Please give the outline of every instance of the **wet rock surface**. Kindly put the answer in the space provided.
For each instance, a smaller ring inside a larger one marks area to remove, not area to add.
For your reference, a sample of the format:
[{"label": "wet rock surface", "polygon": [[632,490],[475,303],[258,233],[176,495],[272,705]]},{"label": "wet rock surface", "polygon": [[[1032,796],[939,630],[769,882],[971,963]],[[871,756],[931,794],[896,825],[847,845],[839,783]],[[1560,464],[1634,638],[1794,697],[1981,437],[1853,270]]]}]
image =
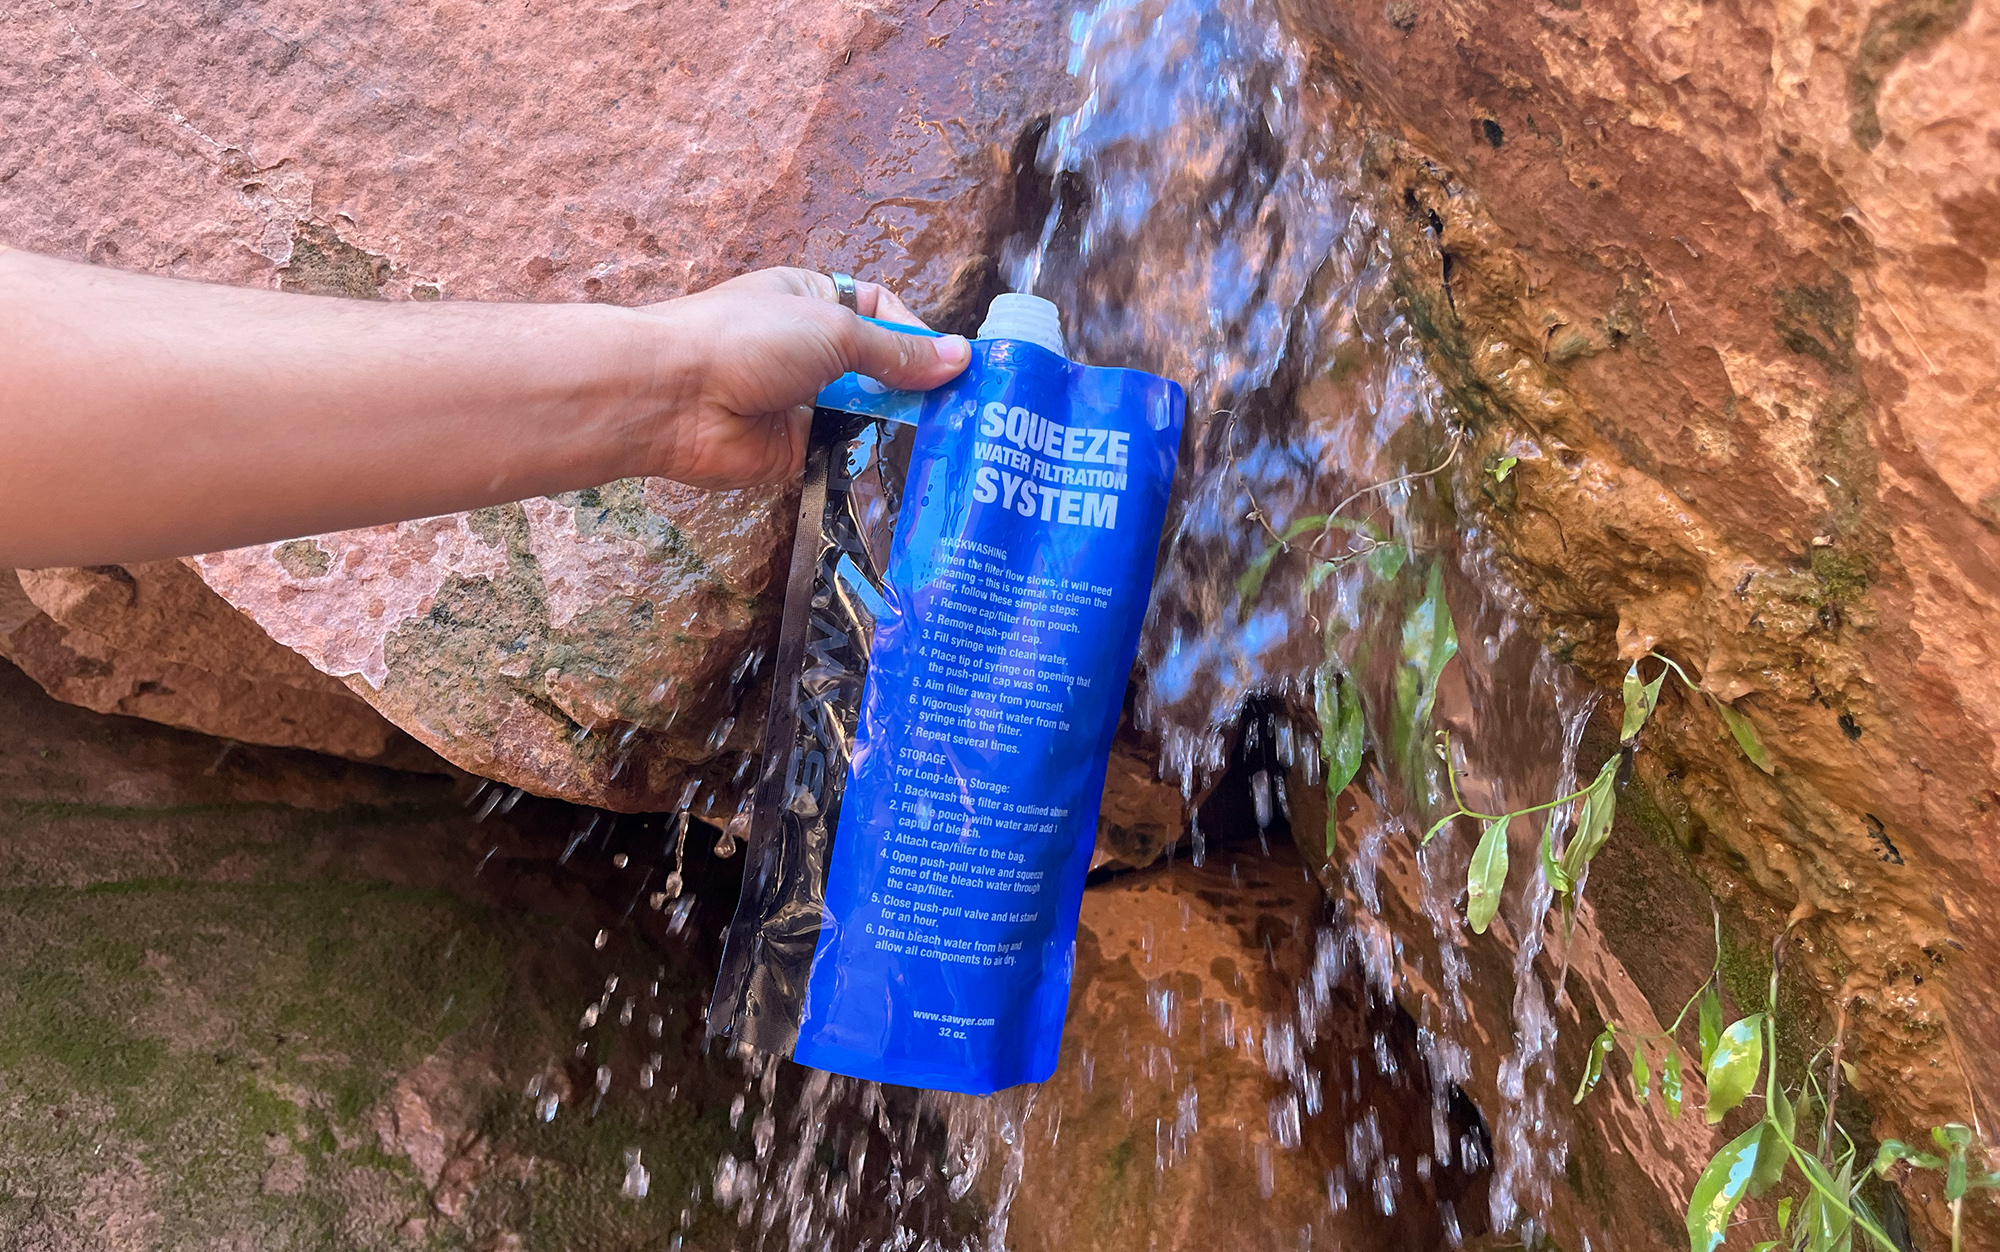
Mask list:
[{"label": "wet rock surface", "polygon": [[[194,5],[153,5],[128,13],[89,3],[42,8],[0,34],[0,124],[37,158],[7,164],[0,231],[12,244],[149,272],[363,298],[657,301],[766,264],[838,268],[895,284],[918,310],[958,326],[992,285],[992,248],[1011,217],[1014,140],[1058,95],[1061,29],[1054,5],[805,1],[774,6],[703,0],[698,13],[656,2],[576,22],[561,13],[251,4],[217,17]],[[231,601],[450,761],[533,791],[628,810],[661,807],[691,763],[706,759],[739,662],[763,642],[772,568],[792,521],[780,495],[751,493],[715,501],[664,484],[635,482],[468,515],[216,556],[199,568]]]},{"label": "wet rock surface", "polygon": [[[605,1248],[738,1246],[735,1207],[767,1223],[793,1182],[737,1193],[721,1184],[723,1162],[763,1160],[765,1108],[795,1116],[814,1078],[788,1064],[771,1084],[697,1046],[721,920],[733,903],[732,863],[694,852],[689,858],[690,910],[652,909],[663,823],[533,802],[477,822],[462,783],[283,750],[245,746],[53,702],[15,669],[0,667],[0,991],[0,1234],[25,1248]],[[817,1125],[861,1140],[868,1163],[843,1139],[836,1157],[859,1171],[845,1233],[884,1238],[900,1222],[954,1241],[977,1235],[1004,1201],[1011,1248],[1175,1246],[1260,1232],[1287,1246],[1308,1226],[1329,1237],[1432,1238],[1440,1193],[1476,1216],[1477,1169],[1457,1181],[1419,1165],[1432,1131],[1412,1026],[1350,984],[1337,989],[1316,1042],[1295,1032],[1298,985],[1310,984],[1325,905],[1296,856],[1250,848],[1198,871],[1184,860],[1117,876],[1086,894],[1076,993],[1059,1075],[1038,1095],[1008,1193],[1005,1143],[984,1134],[950,1140],[945,1125],[978,1110],[890,1091],[886,1134],[842,1103]],[[1328,1174],[1346,1168],[1345,1123],[1370,1112],[1397,1169],[1401,1218],[1385,1218],[1357,1186],[1349,1212],[1327,1207]],[[1274,1124],[1308,1053],[1331,1074],[1318,1111]],[[988,1158],[955,1192],[959,1148]],[[1355,1085],[1340,1077],[1349,1054],[1370,1068]],[[632,1194],[632,1149],[644,1172],[644,1195]],[[892,1181],[890,1146],[906,1151]]]},{"label": "wet rock surface", "polygon": [[[1484,1230],[1486,1151],[1438,1163],[1430,1108],[1451,1098],[1433,1089],[1418,1052],[1415,1024],[1392,1006],[1373,1004],[1351,965],[1336,974],[1322,948],[1336,944],[1320,887],[1287,845],[1262,853],[1254,843],[1221,851],[1197,868],[1184,856],[1117,877],[1085,893],[1075,985],[1058,1073],[1038,1092],[1021,1192],[1007,1225],[1011,1247],[1028,1250],[1235,1246],[1444,1248],[1452,1231],[1473,1236]],[[1482,1142],[1476,1115],[1446,1130],[1454,1144]]]},{"label": "wet rock surface", "polygon": [[[677,1032],[667,1043],[685,1099],[672,1106],[615,1100],[590,1118],[570,1106],[546,1123],[523,1093],[530,1082],[588,1093],[593,1070],[573,1057],[576,1013],[600,995],[607,975],[663,980],[659,998],[685,1015],[706,997],[700,974],[675,952],[596,951],[592,931],[616,924],[619,909],[592,896],[584,879],[552,873],[564,839],[526,811],[476,824],[463,805],[464,784],[300,752],[242,745],[54,702],[14,668],[0,664],[0,1198],[0,1245],[26,1249],[630,1247],[680,1224],[679,1207],[722,1143],[727,1089]],[[637,1144],[672,1206],[637,1207],[619,1197],[624,1149]]]},{"label": "wet rock surface", "polygon": [[[1713,906],[1732,1012],[1760,1008],[1773,938],[1786,927],[1787,1065],[1827,1043],[1847,1004],[1848,1127],[1913,1138],[1944,1119],[1993,1123],[1996,953],[1992,628],[1997,570],[1989,226],[1997,201],[1991,6],[1883,4],[1866,11],[1409,4],[1345,7],[1289,0],[1289,26],[1315,43],[1304,86],[1268,66],[1231,90],[1301,104],[1309,146],[1259,114],[1134,128],[1159,166],[1117,185],[1117,144],[1054,181],[1050,238],[1075,251],[1083,197],[1202,187],[1146,237],[1161,245],[1088,284],[1087,345],[1196,372],[1197,326],[1222,307],[1245,417],[1199,431],[1191,474],[1241,473],[1261,494],[1218,493],[1217,580],[1177,587],[1188,631],[1281,637],[1307,600],[1238,605],[1243,567],[1264,544],[1245,508],[1281,522],[1442,455],[1407,376],[1371,368],[1357,343],[1414,344],[1473,433],[1443,491],[1445,519],[1411,527],[1411,560],[1443,554],[1467,652],[1511,648],[1460,567],[1504,572],[1553,651],[1611,693],[1630,656],[1659,647],[1757,724],[1777,771],[1747,764],[1712,708],[1671,686],[1620,790],[1620,819],[1567,944],[1520,962],[1514,895],[1492,934],[1474,941],[1456,923],[1466,850],[1447,837],[1427,868],[1390,812],[1411,730],[1384,660],[1354,666],[1374,703],[1376,774],[1339,801],[1340,868],[1324,884],[1467,1102],[1523,1153],[1492,1186],[1534,1200],[1563,1247],[1609,1229],[1620,1246],[1677,1246],[1677,1209],[1707,1153],[1742,1126],[1673,1121],[1614,1079],[1573,1115],[1562,1106],[1601,1024],[1662,1031],[1707,971]],[[0,231],[62,255],[351,296],[655,299],[745,266],[802,257],[902,281],[921,307],[962,310],[1018,209],[995,198],[1012,133],[1053,94],[1004,62],[1050,60],[1041,15],[946,5],[821,11],[815,39],[742,4],[600,65],[532,16],[503,31],[404,32],[375,10],[305,17],[274,6],[191,33],[157,5],[119,28],[87,6],[50,10],[7,32],[41,76],[0,104],[53,100],[103,122],[90,161],[16,171]],[[616,484],[594,493],[209,558],[203,574],[268,628],[457,762],[510,783],[620,808],[658,807],[695,761],[726,773],[763,708],[752,670],[786,503],[771,496],[718,509],[655,484]],[[1090,1181],[1076,1208],[1015,1205],[1014,1234],[1032,1243],[1226,1240],[1244,1224],[1336,1221],[1318,1172],[1341,1158],[1322,1142],[1270,1157],[1273,1200],[1254,1217],[1222,1210],[1260,1187],[1257,1118],[1284,1089],[1258,1058],[1205,1052],[1150,1016],[1162,988],[1267,1012],[1277,992],[1233,954],[1264,933],[1183,864],[1089,892],[1075,1044],[1139,1080],[1086,1086],[1079,1049],[1052,1090],[1070,1128],[1024,1166],[1041,1197]],[[1099,862],[1112,870],[1150,864],[1179,836],[1176,746],[1130,739],[1113,762]],[[1578,745],[1475,737],[1526,705],[1460,660],[1438,708],[1516,803],[1540,801]],[[435,1075],[403,1073],[378,1122],[430,1193],[493,1160]],[[205,41],[272,91],[250,109],[176,73],[165,51]],[[1149,1174],[1180,1115],[1174,1075],[1204,1073],[1204,1156]],[[1229,673],[1225,691],[1313,670],[1325,651],[1316,616],[1266,669]],[[1291,773],[1290,806],[1308,864],[1323,859],[1314,779]],[[1203,942],[1168,955],[1133,934],[1198,903]],[[1564,990],[1532,1050],[1517,995],[1541,979]],[[1918,1246],[1934,1245],[1944,1210],[1920,1182],[1905,1193]],[[1127,53],[1229,83],[1180,44]],[[1345,247],[1360,294],[1345,305],[1322,294]],[[1615,749],[1601,709],[1577,763],[1587,772]],[[1296,993],[1304,959],[1290,931],[1269,957]],[[142,221],[128,207],[134,179],[173,209]],[[280,1147],[261,1176],[295,1189],[301,1167]],[[1530,1105],[1504,1066],[1533,1050]],[[1298,354],[1319,373],[1291,380],[1270,364]],[[1351,139],[1360,193],[1341,199]],[[62,111],[14,115],[25,135]],[[1484,1201],[1460,1197],[1469,1238]],[[1470,1047],[1458,1071],[1438,1039]]]},{"label": "wet rock surface", "polygon": [[[1291,0],[1291,24],[1317,41],[1318,68],[1358,100],[1402,298],[1447,394],[1477,434],[1455,500],[1495,560],[1540,612],[1551,647],[1612,689],[1631,656],[1660,648],[1755,723],[1776,767],[1769,777],[1748,763],[1704,701],[1671,696],[1637,757],[1633,798],[1650,832],[1716,893],[1752,951],[1792,924],[1787,973],[1805,1052],[1830,1040],[1845,1004],[1847,1049],[1878,1134],[1908,1137],[1946,1120],[1991,1122],[2000,1092],[1982,1058],[2000,1045],[1992,988],[2000,974],[1993,628],[2000,594],[1999,457],[1989,206],[2000,193],[2000,100],[1991,78],[2000,18],[1983,4],[1656,9],[1456,3],[1345,7]],[[1915,1190],[1916,1226],[1943,1229],[1937,1197]]]}]

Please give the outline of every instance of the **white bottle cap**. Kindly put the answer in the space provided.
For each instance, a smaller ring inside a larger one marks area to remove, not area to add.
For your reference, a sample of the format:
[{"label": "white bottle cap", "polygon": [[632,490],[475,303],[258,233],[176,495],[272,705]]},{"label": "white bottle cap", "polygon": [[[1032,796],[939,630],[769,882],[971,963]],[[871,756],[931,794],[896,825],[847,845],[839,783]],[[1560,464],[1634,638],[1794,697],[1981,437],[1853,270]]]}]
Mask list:
[{"label": "white bottle cap", "polygon": [[1004,338],[1031,343],[1062,356],[1066,354],[1059,310],[1053,302],[1041,297],[1024,293],[1002,293],[993,298],[987,315],[977,334],[980,339]]}]

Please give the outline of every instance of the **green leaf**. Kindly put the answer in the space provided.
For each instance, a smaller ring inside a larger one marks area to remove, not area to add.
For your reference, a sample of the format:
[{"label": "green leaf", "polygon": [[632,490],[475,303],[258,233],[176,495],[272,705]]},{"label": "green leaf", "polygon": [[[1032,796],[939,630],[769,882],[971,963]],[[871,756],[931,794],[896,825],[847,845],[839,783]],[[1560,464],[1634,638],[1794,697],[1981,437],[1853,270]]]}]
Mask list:
[{"label": "green leaf", "polygon": [[1677,1045],[1669,1038],[1663,1059],[1661,1073],[1661,1092],[1668,1112],[1676,1120],[1681,1114],[1683,1102],[1683,1087],[1681,1065]]},{"label": "green leaf", "polygon": [[1704,992],[1699,1011],[1699,1032],[1702,1068],[1704,1072],[1711,1062],[1722,1033],[1722,1008],[1718,990],[1712,979]]},{"label": "green leaf", "polygon": [[1285,547],[1280,544],[1274,543],[1267,546],[1239,575],[1236,585],[1239,601],[1239,620],[1247,619],[1252,605],[1256,599],[1267,576],[1273,560]]},{"label": "green leaf", "polygon": [[1545,877],[1554,891],[1566,895],[1574,891],[1574,882],[1558,861],[1553,850],[1553,822],[1545,815],[1539,845],[1540,858]]},{"label": "green leaf", "polygon": [[1734,1023],[1723,1032],[1719,1043],[1706,1068],[1707,1101],[1705,1119],[1712,1126],[1741,1104],[1754,1087],[1762,1067],[1764,1014],[1758,1013]]},{"label": "green leaf", "polygon": [[1420,846],[1426,845],[1443,829],[1458,817],[1463,815],[1462,810],[1450,814],[1436,822],[1426,833],[1421,841]]},{"label": "green leaf", "polygon": [[1491,472],[1497,482],[1504,482],[1518,463],[1518,458],[1514,456],[1501,457]]},{"label": "green leaf", "polygon": [[[1364,713],[1357,686],[1349,680],[1343,680],[1332,755],[1327,761],[1330,797],[1348,785],[1360,771],[1365,748],[1365,730]],[[1338,788],[1332,785],[1337,778]]]},{"label": "green leaf", "polygon": [[1852,1194],[1852,1160],[1845,1161],[1838,1177],[1829,1174],[1823,1164],[1809,1154],[1801,1153],[1801,1166],[1816,1184],[1800,1209],[1799,1218],[1804,1245],[1815,1252],[1834,1252],[1850,1242],[1852,1215],[1844,1200],[1839,1204],[1828,1198],[1826,1193],[1845,1198]]},{"label": "green leaf", "polygon": [[1777,1204],[1776,1213],[1776,1223],[1780,1234],[1785,1234],[1795,1201],[1795,1197],[1787,1195],[1781,1198]]},{"label": "green leaf", "polygon": [[1484,934],[1497,912],[1509,866],[1507,835],[1510,816],[1502,816],[1499,820],[1488,823],[1472,857],[1468,872],[1467,920],[1475,934]]},{"label": "green leaf", "polygon": [[1637,1099],[1643,1106],[1648,1099],[1650,1092],[1650,1068],[1645,1054],[1643,1042],[1635,1040],[1632,1047],[1632,1086]]},{"label": "green leaf", "polygon": [[1573,1104],[1577,1104],[1595,1087],[1601,1078],[1604,1060],[1615,1046],[1615,1023],[1607,1022],[1601,1033],[1593,1042],[1587,1055],[1584,1073],[1573,1098]]},{"label": "green leaf", "polygon": [[1580,881],[1589,864],[1608,839],[1616,807],[1615,776],[1619,758],[1615,755],[1605,762],[1584,795],[1578,813],[1576,829],[1566,846],[1562,858],[1562,867],[1572,882]]},{"label": "green leaf", "polygon": [[1751,1196],[1761,1196],[1779,1182],[1790,1159],[1789,1146],[1795,1128],[1795,1109],[1782,1090],[1778,1088],[1765,1118],[1750,1189]]},{"label": "green leaf", "polygon": [[1891,1139],[1883,1142],[1880,1146],[1871,1168],[1878,1177],[1886,1178],[1895,1164],[1906,1161],[1918,1168],[1931,1169],[1942,1168],[1945,1163],[1943,1159],[1914,1148],[1899,1140]]},{"label": "green leaf", "polygon": [[1771,1252],[1779,1246],[1779,1241],[1773,1240],[1761,1242],[1752,1246],[1750,1252]]},{"label": "green leaf", "polygon": [[1668,671],[1664,669],[1649,685],[1641,682],[1638,660],[1634,660],[1623,682],[1624,712],[1620,735],[1621,743],[1629,744],[1634,740],[1646,723],[1657,704],[1659,693]]},{"label": "green leaf", "polygon": [[1365,745],[1364,721],[1357,690],[1351,680],[1343,678],[1336,661],[1329,659],[1321,664],[1315,676],[1315,709],[1320,728],[1320,747],[1326,774],[1327,818],[1327,856],[1332,857],[1335,851],[1337,797],[1360,771]]},{"label": "green leaf", "polygon": [[1243,571],[1236,583],[1239,600],[1239,617],[1246,618],[1267,577],[1270,567],[1278,554],[1289,549],[1290,543],[1310,531],[1324,529],[1328,519],[1322,514],[1297,519],[1283,531],[1278,542],[1268,545]]},{"label": "green leaf", "polygon": [[1443,588],[1443,564],[1439,562],[1431,565],[1426,593],[1406,618],[1403,630],[1404,661],[1419,671],[1419,686],[1412,718],[1412,725],[1422,726],[1428,722],[1443,669],[1458,650],[1458,642]]},{"label": "green leaf", "polygon": [[1407,560],[1408,553],[1403,542],[1391,540],[1378,542],[1368,550],[1365,562],[1369,568],[1377,577],[1385,582],[1395,578]]},{"label": "green leaf", "polygon": [[1973,1139],[1971,1128],[1959,1123],[1949,1123],[1932,1129],[1933,1140],[1947,1152],[1947,1177],[1945,1195],[1947,1202],[1962,1199],[1969,1187],[1967,1151]]},{"label": "green leaf", "polygon": [[1747,717],[1711,694],[1710,699],[1745,755],[1753,764],[1768,775],[1774,774],[1775,770],[1762,744],[1755,727]]},{"label": "green leaf", "polygon": [[[1313,530],[1325,530],[1329,525],[1327,517],[1322,514],[1299,518],[1289,525],[1282,533],[1282,540],[1288,544]],[[1333,526],[1344,529],[1351,529],[1355,523],[1341,519],[1335,519]]]},{"label": "green leaf", "polygon": [[1707,1165],[1694,1187],[1687,1215],[1687,1228],[1692,1252],[1713,1252],[1723,1244],[1730,1219],[1745,1194],[1752,1175],[1760,1130],[1758,1126],[1730,1141]]}]

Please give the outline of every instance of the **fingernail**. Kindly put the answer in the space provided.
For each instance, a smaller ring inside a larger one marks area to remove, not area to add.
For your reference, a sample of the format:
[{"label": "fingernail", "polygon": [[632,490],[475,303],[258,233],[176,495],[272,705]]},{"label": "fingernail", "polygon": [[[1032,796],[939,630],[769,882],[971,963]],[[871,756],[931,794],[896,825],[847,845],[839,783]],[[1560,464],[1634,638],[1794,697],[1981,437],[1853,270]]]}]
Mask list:
[{"label": "fingernail", "polygon": [[969,360],[970,349],[968,341],[961,335],[946,335],[934,340],[938,357],[945,363],[953,365],[962,365]]}]

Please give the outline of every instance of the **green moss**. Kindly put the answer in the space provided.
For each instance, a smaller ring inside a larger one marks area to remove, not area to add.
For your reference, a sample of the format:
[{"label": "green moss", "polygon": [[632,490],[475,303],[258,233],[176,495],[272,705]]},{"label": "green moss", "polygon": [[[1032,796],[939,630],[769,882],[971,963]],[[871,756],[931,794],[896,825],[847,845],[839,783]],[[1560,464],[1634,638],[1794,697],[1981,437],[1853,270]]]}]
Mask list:
[{"label": "green moss", "polygon": [[1684,815],[1678,821],[1647,787],[1639,784],[1636,778],[1618,791],[1618,815],[1628,819],[1658,845],[1672,855],[1677,865],[1685,871],[1692,871],[1688,855],[1693,838]]},{"label": "green moss", "polygon": [[1722,934],[1719,961],[1722,983],[1744,1015],[1762,1010],[1767,1000],[1771,970],[1769,952],[1761,943],[1740,944],[1729,930],[1725,929]]},{"label": "green moss", "polygon": [[1342,383],[1359,374],[1368,367],[1372,359],[1368,346],[1359,336],[1344,339],[1335,347],[1323,375],[1329,382]]},{"label": "green moss", "polygon": [[1780,311],[1773,319],[1773,328],[1787,350],[1814,358],[1835,371],[1850,372],[1853,365],[1858,302],[1845,278],[1835,275],[1835,285],[1822,286],[1804,285],[1780,288],[1773,293]]},{"label": "green moss", "polygon": [[77,1090],[103,1092],[134,1088],[150,1080],[158,1070],[165,1050],[159,1042],[136,1034],[94,1005],[91,996],[93,989],[75,970],[53,963],[57,959],[46,944],[31,950],[11,980],[12,986],[0,1003],[0,1071],[12,1072],[38,1059],[62,1068]]},{"label": "green moss", "polygon": [[1818,604],[1849,604],[1861,598],[1870,584],[1870,569],[1866,562],[1857,556],[1845,553],[1836,548],[1813,549],[1809,564],[1819,587]]},{"label": "green moss", "polygon": [[1121,1184],[1125,1182],[1129,1166],[1135,1155],[1136,1149],[1133,1139],[1128,1136],[1120,1141],[1109,1154],[1109,1165],[1113,1180]]},{"label": "green moss", "polygon": [[[630,1104],[608,1105],[594,1117],[568,1110],[547,1124],[532,1118],[521,1100],[509,1094],[496,1100],[482,1126],[487,1133],[517,1145],[539,1162],[534,1182],[482,1197],[487,1219],[522,1233],[526,1252],[570,1252],[577,1248],[651,1248],[663,1245],[697,1184],[706,1190],[717,1160],[737,1145],[720,1101],[700,1110],[646,1109]],[[638,1201],[620,1195],[626,1150],[636,1147],[650,1176],[648,1197]],[[731,1223],[716,1209],[696,1205],[683,1236],[720,1235]]]},{"label": "green moss", "polygon": [[[90,1174],[97,1145],[110,1145],[113,1160],[135,1159],[153,1182],[148,1204],[171,1242],[201,1242],[225,1230],[293,1231],[267,1247],[317,1246],[304,1232],[338,1230],[354,1162],[340,1160],[338,1142],[367,1134],[360,1121],[397,1075],[495,1008],[511,983],[505,953],[532,919],[503,919],[444,894],[363,884],[210,884],[151,880],[76,889],[41,888],[0,890],[0,963],[15,972],[0,985],[0,1070],[33,1114],[0,1124],[0,1159],[33,1161],[35,1192],[65,1194]],[[305,1156],[306,1183],[297,1195],[266,1196],[262,1183],[276,1144]]]},{"label": "green moss", "polygon": [[312,539],[300,539],[286,542],[278,546],[274,554],[280,566],[295,578],[302,579],[321,577],[327,574],[331,568],[332,557]]},{"label": "green moss", "polygon": [[281,272],[280,283],[283,290],[366,299],[381,299],[381,289],[392,268],[391,262],[342,240],[331,228],[314,223],[303,223],[293,238],[291,258]]}]

